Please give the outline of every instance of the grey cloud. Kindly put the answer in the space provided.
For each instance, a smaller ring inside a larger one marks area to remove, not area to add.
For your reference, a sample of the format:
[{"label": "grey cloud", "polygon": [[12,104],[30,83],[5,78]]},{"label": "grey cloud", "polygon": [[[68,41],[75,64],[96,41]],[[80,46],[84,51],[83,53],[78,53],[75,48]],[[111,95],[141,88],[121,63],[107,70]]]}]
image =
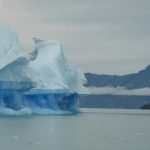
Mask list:
[{"label": "grey cloud", "polygon": [[[78,66],[86,72],[108,73],[125,74],[123,73],[133,72],[146,66],[149,62],[150,50],[149,52],[150,42],[150,18],[149,20],[150,12],[150,1],[146,0],[75,0],[26,0],[0,0],[0,16],[1,20],[15,27],[26,50],[31,50],[34,45],[32,41],[31,37],[36,35],[49,39],[53,39],[63,41],[65,53],[73,63],[77,64]],[[121,65],[126,66],[122,69]]]}]

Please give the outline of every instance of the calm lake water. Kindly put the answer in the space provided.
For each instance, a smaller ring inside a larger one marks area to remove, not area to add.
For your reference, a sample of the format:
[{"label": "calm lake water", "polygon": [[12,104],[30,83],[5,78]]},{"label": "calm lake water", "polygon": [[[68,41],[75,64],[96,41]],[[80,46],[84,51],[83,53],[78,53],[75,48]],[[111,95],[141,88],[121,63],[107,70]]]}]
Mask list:
[{"label": "calm lake water", "polygon": [[81,109],[82,113],[76,115],[64,116],[38,116],[16,117],[0,117],[0,150],[150,150],[150,111],[146,110],[126,110],[104,109]]}]

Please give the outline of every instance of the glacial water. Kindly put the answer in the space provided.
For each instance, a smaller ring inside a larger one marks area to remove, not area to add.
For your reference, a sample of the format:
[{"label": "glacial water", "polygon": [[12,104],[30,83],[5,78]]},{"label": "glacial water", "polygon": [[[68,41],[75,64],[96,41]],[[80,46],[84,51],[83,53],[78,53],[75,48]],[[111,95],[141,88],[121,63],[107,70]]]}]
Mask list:
[{"label": "glacial water", "polygon": [[82,113],[74,115],[61,115],[57,116],[53,115],[41,116],[10,116],[0,117],[0,150],[150,150],[150,110],[134,110],[96,109],[81,109]]}]

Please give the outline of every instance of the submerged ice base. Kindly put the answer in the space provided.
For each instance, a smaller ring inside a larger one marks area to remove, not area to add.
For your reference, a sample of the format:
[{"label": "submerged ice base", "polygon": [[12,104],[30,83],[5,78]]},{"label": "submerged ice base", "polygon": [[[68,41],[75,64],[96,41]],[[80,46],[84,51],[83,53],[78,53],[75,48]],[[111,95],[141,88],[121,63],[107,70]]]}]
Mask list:
[{"label": "submerged ice base", "polygon": [[27,115],[34,114],[34,115],[41,114],[71,114],[79,112],[78,106],[79,102],[79,98],[80,96],[76,93],[72,93],[58,92],[58,93],[39,91],[29,93],[25,93],[23,94],[15,90],[0,90],[0,115]]},{"label": "submerged ice base", "polygon": [[66,114],[78,112],[78,104],[80,96],[87,93],[87,89],[83,86],[86,81],[84,74],[67,60],[64,55],[62,46],[60,42],[56,41],[52,41],[44,40],[40,38],[33,38],[36,45],[34,49],[30,54],[26,53],[22,47],[16,34],[15,30],[1,23],[0,24],[0,115],[10,115],[33,114]]}]

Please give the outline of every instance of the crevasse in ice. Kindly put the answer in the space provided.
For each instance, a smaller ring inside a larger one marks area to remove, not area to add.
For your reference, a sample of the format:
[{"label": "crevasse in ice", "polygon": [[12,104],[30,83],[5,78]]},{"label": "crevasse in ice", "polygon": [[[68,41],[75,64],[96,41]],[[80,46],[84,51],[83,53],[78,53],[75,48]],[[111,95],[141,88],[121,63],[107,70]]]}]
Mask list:
[{"label": "crevasse in ice", "polygon": [[64,55],[61,43],[57,41],[49,41],[34,37],[33,39],[35,43],[35,49],[29,54],[23,49],[19,41],[15,30],[1,23],[0,24],[0,115],[10,115],[33,114],[60,114],[78,112],[78,101],[81,95],[87,93],[87,89],[83,85],[86,81],[84,74],[67,60]]}]

